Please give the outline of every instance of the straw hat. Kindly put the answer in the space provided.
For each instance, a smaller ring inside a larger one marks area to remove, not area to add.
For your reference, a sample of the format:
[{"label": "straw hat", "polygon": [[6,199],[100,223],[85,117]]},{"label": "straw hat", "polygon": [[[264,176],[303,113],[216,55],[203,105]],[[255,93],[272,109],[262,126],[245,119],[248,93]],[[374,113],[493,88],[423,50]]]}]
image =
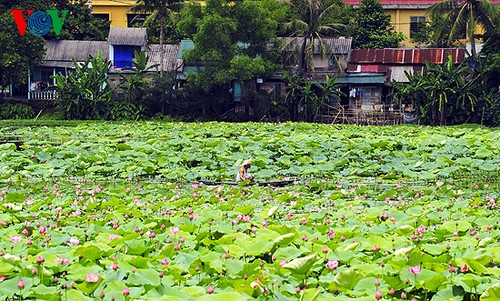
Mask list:
[{"label": "straw hat", "polygon": [[251,165],[251,160],[249,159],[244,161],[243,162],[241,165],[242,167],[247,165]]}]

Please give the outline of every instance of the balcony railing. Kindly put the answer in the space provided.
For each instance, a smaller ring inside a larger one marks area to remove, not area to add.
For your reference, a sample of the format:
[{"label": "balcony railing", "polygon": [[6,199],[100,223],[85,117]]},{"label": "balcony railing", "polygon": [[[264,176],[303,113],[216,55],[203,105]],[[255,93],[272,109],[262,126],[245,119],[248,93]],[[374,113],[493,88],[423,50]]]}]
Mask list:
[{"label": "balcony railing", "polygon": [[31,91],[30,94],[30,99],[35,100],[55,100],[57,97],[58,93],[55,91]]}]

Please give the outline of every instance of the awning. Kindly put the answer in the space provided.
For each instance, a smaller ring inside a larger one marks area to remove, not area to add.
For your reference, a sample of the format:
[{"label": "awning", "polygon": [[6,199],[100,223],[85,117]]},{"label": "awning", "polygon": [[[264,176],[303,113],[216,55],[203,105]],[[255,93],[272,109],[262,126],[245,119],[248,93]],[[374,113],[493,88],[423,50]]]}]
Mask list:
[{"label": "awning", "polygon": [[383,75],[362,76],[352,76],[350,75],[346,77],[341,77],[337,79],[337,83],[352,84],[384,84],[385,82],[385,76]]},{"label": "awning", "polygon": [[[384,84],[385,82],[385,75],[365,75],[361,76],[357,75],[350,75],[346,77],[338,77],[336,81],[336,83],[343,84]],[[314,82],[325,83],[325,79],[318,79],[313,81],[316,81]]]}]

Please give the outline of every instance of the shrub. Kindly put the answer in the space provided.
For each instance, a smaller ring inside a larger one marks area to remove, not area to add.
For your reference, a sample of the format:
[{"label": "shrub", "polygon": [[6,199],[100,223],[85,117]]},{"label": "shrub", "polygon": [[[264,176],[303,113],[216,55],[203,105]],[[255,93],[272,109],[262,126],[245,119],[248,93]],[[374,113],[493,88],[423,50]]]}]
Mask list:
[{"label": "shrub", "polygon": [[3,119],[30,119],[34,117],[35,113],[31,106],[24,104],[7,104],[0,107],[0,118]]}]

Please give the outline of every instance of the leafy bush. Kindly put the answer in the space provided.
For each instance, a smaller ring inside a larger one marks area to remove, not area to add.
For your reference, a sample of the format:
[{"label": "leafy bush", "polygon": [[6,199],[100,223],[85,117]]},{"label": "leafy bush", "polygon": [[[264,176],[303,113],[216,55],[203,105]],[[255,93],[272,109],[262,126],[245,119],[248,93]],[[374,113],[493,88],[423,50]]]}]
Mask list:
[{"label": "leafy bush", "polygon": [[35,113],[31,106],[24,104],[7,104],[0,107],[0,118],[3,119],[30,119],[34,117]]},{"label": "leafy bush", "polygon": [[108,83],[108,71],[111,65],[111,61],[105,61],[100,51],[95,58],[91,56],[81,65],[74,61],[73,63],[75,70],[69,73],[65,76],[59,73],[55,76],[56,80],[56,91],[58,92],[57,109],[63,111],[67,119],[101,119],[106,117],[109,102],[111,98],[111,88]]},{"label": "leafy bush", "polygon": [[497,93],[495,93],[485,101],[486,103],[485,105],[484,124],[491,126],[500,126],[500,95]]},{"label": "leafy bush", "polygon": [[122,100],[112,104],[109,107],[109,113],[108,117],[112,120],[138,120],[143,118],[144,114],[144,106]]}]

